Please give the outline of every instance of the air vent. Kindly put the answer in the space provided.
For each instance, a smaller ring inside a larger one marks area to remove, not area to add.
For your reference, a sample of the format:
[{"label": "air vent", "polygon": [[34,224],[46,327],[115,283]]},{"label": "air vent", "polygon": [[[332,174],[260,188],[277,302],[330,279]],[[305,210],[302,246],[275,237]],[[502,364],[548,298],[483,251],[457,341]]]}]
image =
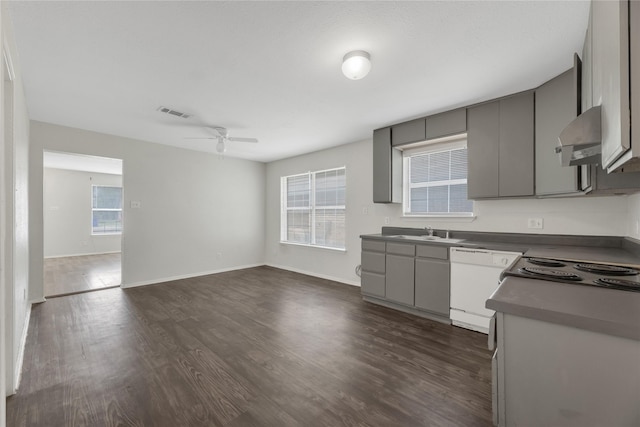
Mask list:
[{"label": "air vent", "polygon": [[178,111],[162,106],[160,106],[157,110],[157,111],[186,119],[187,118],[191,117],[191,115]]}]

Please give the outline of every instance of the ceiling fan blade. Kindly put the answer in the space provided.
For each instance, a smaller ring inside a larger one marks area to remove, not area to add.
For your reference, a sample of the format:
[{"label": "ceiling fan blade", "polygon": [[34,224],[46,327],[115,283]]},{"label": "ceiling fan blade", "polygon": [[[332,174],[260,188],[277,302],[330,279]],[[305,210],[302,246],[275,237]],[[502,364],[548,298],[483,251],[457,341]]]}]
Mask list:
[{"label": "ceiling fan blade", "polygon": [[244,142],[255,143],[259,142],[258,139],[254,138],[250,138],[234,137],[230,137],[226,138],[230,141],[237,142]]}]

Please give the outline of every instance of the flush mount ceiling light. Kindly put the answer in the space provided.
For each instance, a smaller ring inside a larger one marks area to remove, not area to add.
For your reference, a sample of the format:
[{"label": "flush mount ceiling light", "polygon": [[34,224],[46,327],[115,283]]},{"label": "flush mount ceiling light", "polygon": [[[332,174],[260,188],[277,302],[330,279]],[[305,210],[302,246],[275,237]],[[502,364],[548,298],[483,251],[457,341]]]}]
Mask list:
[{"label": "flush mount ceiling light", "polygon": [[358,80],[364,78],[369,72],[371,68],[370,54],[365,51],[360,50],[356,51],[353,51],[346,54],[343,59],[342,70],[343,74],[348,78],[354,80]]}]

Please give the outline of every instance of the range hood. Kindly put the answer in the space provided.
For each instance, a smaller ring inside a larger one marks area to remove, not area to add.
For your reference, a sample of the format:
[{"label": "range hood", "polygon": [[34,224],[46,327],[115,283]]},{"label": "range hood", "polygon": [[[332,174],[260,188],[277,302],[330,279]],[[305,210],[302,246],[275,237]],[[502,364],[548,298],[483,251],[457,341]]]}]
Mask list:
[{"label": "range hood", "polygon": [[595,164],[601,162],[601,106],[595,106],[581,114],[568,125],[561,133],[559,137],[560,146],[555,149],[556,153],[560,154],[562,166],[571,166],[587,164]]}]

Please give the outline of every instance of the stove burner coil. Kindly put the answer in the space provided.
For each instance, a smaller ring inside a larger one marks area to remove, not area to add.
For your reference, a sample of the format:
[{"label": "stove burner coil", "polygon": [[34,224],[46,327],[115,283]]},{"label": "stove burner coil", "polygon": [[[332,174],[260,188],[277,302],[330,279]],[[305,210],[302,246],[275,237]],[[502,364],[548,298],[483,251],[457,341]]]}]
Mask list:
[{"label": "stove burner coil", "polygon": [[574,281],[580,281],[583,279],[575,273],[542,268],[528,267],[523,267],[518,270],[520,273],[536,277],[541,277],[557,279],[561,280]]},{"label": "stove burner coil", "polygon": [[580,263],[582,264],[577,264],[573,267],[578,270],[599,274],[614,276],[631,276],[638,275],[640,272],[637,270],[628,267],[608,265],[598,264],[584,264]]},{"label": "stove burner coil", "polygon": [[632,291],[640,292],[640,283],[622,279],[614,278],[599,278],[594,281],[595,284],[606,287],[610,287],[616,289],[620,289]]},{"label": "stove burner coil", "polygon": [[542,258],[527,258],[527,262],[536,265],[548,267],[565,267],[566,263],[557,260]]}]

